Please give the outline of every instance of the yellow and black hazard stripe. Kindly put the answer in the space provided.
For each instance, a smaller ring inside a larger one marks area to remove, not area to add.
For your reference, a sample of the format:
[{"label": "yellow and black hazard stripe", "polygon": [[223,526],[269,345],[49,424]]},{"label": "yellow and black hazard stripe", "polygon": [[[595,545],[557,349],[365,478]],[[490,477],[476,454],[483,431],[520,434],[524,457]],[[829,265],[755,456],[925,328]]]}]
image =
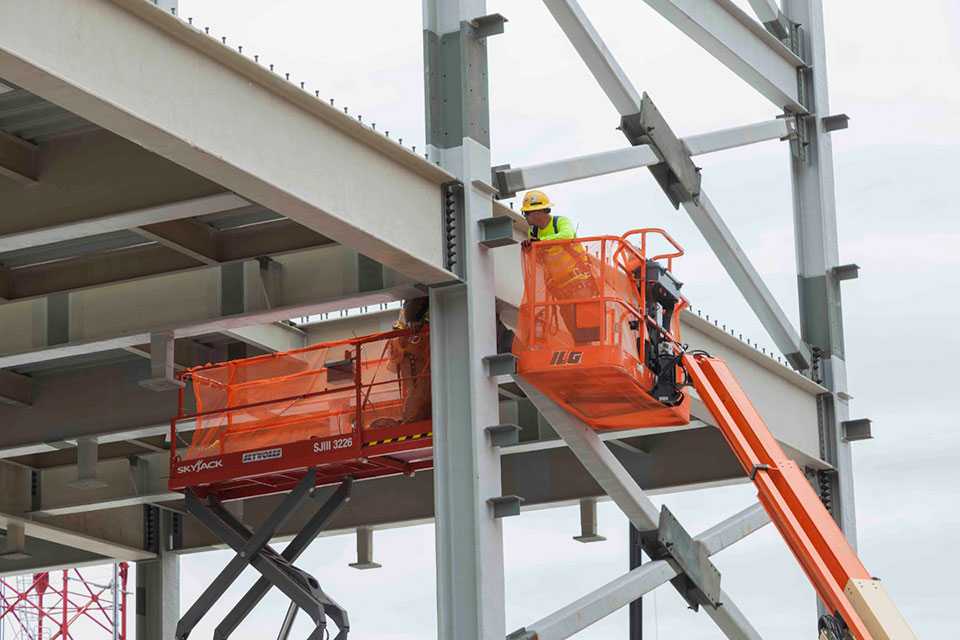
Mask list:
[{"label": "yellow and black hazard stripe", "polygon": [[410,441],[432,436],[432,431],[427,433],[404,436],[377,441],[373,441],[363,444],[367,447],[398,442]]}]

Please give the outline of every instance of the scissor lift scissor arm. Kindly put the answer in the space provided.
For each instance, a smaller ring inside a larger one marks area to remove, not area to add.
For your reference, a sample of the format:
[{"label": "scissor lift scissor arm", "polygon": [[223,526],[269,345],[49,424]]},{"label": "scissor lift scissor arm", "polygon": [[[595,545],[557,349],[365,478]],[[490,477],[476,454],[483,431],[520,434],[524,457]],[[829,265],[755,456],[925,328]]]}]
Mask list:
[{"label": "scissor lift scissor arm", "polygon": [[682,361],[693,385],[740,462],[758,489],[760,501],[785,540],[822,600],[832,612],[839,613],[856,640],[916,640],[914,635],[878,581],[871,577],[795,462],[787,457],[722,359],[703,355],[684,354]]}]

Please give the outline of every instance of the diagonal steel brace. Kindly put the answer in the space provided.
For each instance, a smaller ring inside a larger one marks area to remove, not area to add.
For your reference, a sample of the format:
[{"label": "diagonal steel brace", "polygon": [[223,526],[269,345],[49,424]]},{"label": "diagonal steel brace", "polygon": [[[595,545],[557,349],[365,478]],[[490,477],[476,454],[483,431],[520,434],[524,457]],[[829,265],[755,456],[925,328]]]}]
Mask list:
[{"label": "diagonal steel brace", "polygon": [[251,532],[211,496],[206,505],[190,490],[185,493],[187,510],[212,532],[237,552],[236,556],[191,608],[178,625],[177,640],[184,640],[199,620],[224,593],[247,565],[253,566],[267,582],[277,587],[300,609],[309,615],[317,626],[307,640],[320,640],[325,635],[327,609],[340,630],[335,640],[345,640],[349,629],[344,611],[323,592],[315,578],[294,566],[266,543],[305,501],[316,480],[316,469],[311,469],[256,532]]},{"label": "diagonal steel brace", "polygon": [[[349,500],[353,481],[348,476],[303,528],[285,548],[281,555],[289,563],[295,562],[320,532],[324,530],[340,512]],[[251,611],[262,599],[273,585],[262,576],[246,593],[217,627],[214,634],[214,640],[227,640]],[[346,611],[334,603],[337,607],[327,612],[340,629],[349,628]]]}]

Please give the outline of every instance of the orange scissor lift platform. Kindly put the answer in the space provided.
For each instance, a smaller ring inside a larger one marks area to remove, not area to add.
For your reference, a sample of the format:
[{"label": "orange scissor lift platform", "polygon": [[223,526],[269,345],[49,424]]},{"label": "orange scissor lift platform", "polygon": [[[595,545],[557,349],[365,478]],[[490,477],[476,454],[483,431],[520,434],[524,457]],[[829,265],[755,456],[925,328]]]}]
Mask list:
[{"label": "orange scissor lift platform", "polygon": [[[842,622],[854,640],[911,640],[915,637],[878,582],[871,577],[796,463],[789,460],[723,361],[702,352],[686,352],[679,335],[679,312],[688,305],[671,273],[673,260],[684,252],[662,229],[641,229],[617,237],[607,236],[533,243],[523,254],[524,292],[513,351],[517,359],[517,375],[568,412],[596,430],[650,428],[689,423],[689,397],[680,389],[693,386],[758,491],[758,498],[829,611]],[[661,236],[673,249],[647,260],[648,237]],[[666,269],[658,262],[666,258]]]},{"label": "orange scissor lift platform", "polygon": [[197,411],[186,411],[184,389],[180,390],[178,415],[171,420],[171,458],[169,488],[182,491],[189,488],[199,496],[213,495],[220,501],[290,491],[310,469],[316,469],[316,485],[336,483],[348,476],[357,479],[404,473],[432,467],[432,424],[430,420],[429,332],[425,329],[419,332],[400,330],[311,346],[307,348],[193,368],[177,374],[192,389]]}]

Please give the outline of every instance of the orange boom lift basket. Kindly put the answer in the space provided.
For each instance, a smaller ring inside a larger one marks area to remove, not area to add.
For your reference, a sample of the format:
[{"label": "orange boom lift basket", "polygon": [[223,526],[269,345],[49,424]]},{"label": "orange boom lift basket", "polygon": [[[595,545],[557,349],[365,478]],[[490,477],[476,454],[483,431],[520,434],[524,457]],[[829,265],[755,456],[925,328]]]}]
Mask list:
[{"label": "orange boom lift basket", "polygon": [[175,491],[191,487],[200,496],[211,494],[222,500],[289,491],[309,469],[317,468],[317,485],[336,482],[349,475],[357,479],[402,473],[409,474],[432,466],[432,426],[430,415],[429,331],[401,330],[316,345],[302,349],[189,369],[178,373],[178,377],[191,385],[195,411],[187,411],[184,389],[180,389],[178,414],[171,422],[171,462],[169,487]]},{"label": "orange boom lift basket", "polygon": [[[597,430],[686,425],[689,421],[689,398],[673,390],[680,374],[679,312],[689,304],[679,293],[680,284],[670,275],[673,258],[683,255],[681,247],[662,229],[638,229],[619,237],[609,236],[535,242],[522,254],[524,289],[513,352],[518,357],[517,372],[559,404]],[[660,236],[673,250],[647,259],[648,236]],[[669,386],[669,396],[659,396]],[[639,237],[637,247],[629,239]]]},{"label": "orange boom lift basket", "polygon": [[[757,490],[760,501],[832,615],[832,621],[848,631],[855,640],[916,640],[878,581],[872,578],[807,480],[803,470],[785,454],[723,361],[700,351],[687,352],[679,339],[679,312],[689,304],[679,293],[681,285],[671,274],[672,258],[682,256],[682,249],[661,229],[640,229],[618,237],[598,237],[533,243],[523,254],[524,292],[513,350],[518,359],[517,373],[542,393],[597,430],[683,425],[689,423],[689,398],[681,389],[693,386]],[[657,234],[671,244],[675,251],[647,259],[647,238]],[[821,618],[820,627],[829,626],[831,617]],[[639,234],[639,246],[628,241]]]}]

